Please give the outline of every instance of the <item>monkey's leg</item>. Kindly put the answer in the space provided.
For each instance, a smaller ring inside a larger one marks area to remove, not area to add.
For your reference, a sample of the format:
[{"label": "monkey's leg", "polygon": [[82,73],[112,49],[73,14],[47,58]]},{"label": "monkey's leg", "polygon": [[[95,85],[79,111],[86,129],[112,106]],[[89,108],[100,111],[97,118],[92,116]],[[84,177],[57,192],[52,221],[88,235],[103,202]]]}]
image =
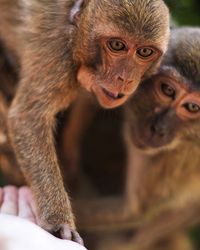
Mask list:
[{"label": "monkey's leg", "polygon": [[1,117],[0,122],[0,148],[3,148],[8,142],[7,131],[6,118],[8,111],[8,104],[3,96],[3,95],[0,91],[0,119]]},{"label": "monkey's leg", "polygon": [[[189,237],[186,232],[180,232],[182,231],[175,233],[166,238],[161,239],[160,241],[155,243],[150,249],[155,250],[194,250],[191,240],[190,241]],[[145,248],[147,249],[140,249],[143,250],[149,250],[149,248]]]},{"label": "monkey's leg", "polygon": [[159,241],[145,247],[139,246],[134,246],[133,242],[132,242],[128,240],[128,236],[124,236],[122,232],[120,237],[120,235],[116,235],[116,236],[106,241],[102,236],[102,240],[97,248],[99,250],[122,250],[120,249],[127,250],[192,250],[194,249],[191,242],[189,238],[185,232],[176,232],[169,236],[164,238]]},{"label": "monkey's leg", "polygon": [[4,97],[2,93],[0,93],[0,169],[3,174],[8,182],[11,184],[20,185],[25,184],[25,181],[16,159],[13,149],[11,145],[8,137],[7,126],[7,122],[6,122],[8,111],[8,104]]},{"label": "monkey's leg", "polygon": [[126,205],[126,203],[122,197],[114,198],[100,199],[89,201],[83,200],[81,201],[73,202],[73,206],[76,216],[78,225],[80,229],[88,231],[103,231],[107,230],[108,231],[128,229],[137,227],[141,222],[136,213],[135,215],[132,210]]},{"label": "monkey's leg", "polygon": [[177,233],[175,232],[181,231],[187,228],[193,224],[198,222],[200,218],[200,214],[199,211],[200,207],[199,204],[194,203],[187,206],[179,209],[175,209],[171,211],[167,212],[159,213],[161,214],[152,220],[152,219],[148,222],[140,226],[136,234],[131,240],[136,250],[139,247],[146,249],[149,245],[153,245],[156,242],[158,242],[163,239],[169,237],[174,236],[172,235]]},{"label": "monkey's leg", "polygon": [[125,143],[127,150],[127,168],[125,180],[125,189],[124,193],[125,199],[125,206],[127,206],[128,210],[132,211],[135,215],[140,213],[140,200],[138,196],[139,191],[138,193],[140,186],[141,188],[141,176],[143,172],[146,165],[148,165],[148,156],[146,156],[143,152],[139,150],[135,147],[134,146],[131,140],[131,133],[130,133],[128,124],[125,123],[124,128],[124,137]]},{"label": "monkey's leg", "polygon": [[59,152],[63,169],[63,174],[66,185],[67,184],[71,186],[72,190],[76,189],[78,184],[78,180],[80,176],[79,162],[80,160],[80,148],[82,139],[84,134],[88,127],[98,108],[97,105],[90,95],[89,97],[86,92],[82,95],[78,96],[78,97],[73,105],[69,115],[68,121],[64,127],[63,132],[61,136],[61,143]]}]

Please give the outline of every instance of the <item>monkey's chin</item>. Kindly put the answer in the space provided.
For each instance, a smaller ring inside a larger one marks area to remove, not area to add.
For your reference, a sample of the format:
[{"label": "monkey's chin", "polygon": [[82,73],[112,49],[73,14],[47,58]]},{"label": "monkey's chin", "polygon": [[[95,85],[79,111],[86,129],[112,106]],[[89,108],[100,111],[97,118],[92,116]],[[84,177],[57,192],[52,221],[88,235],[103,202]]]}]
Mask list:
[{"label": "monkey's chin", "polygon": [[93,93],[95,94],[98,100],[98,101],[103,108],[110,109],[115,108],[125,103],[129,96],[125,95],[119,98],[115,98],[110,95],[100,86],[95,84],[92,88]]}]

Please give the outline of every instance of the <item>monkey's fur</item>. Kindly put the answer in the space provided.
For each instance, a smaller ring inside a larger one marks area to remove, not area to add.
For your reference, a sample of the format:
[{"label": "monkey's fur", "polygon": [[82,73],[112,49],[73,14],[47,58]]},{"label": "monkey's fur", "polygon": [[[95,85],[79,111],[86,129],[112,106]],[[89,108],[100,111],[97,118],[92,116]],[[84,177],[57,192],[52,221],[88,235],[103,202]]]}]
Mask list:
[{"label": "monkey's fur", "polygon": [[70,229],[75,240],[80,241],[75,231],[75,224],[68,195],[65,191],[60,172],[54,145],[54,138],[53,131],[56,126],[55,114],[68,107],[75,97],[78,91],[82,87],[95,94],[99,102],[103,107],[112,108],[124,103],[135,90],[141,79],[154,71],[166,49],[169,30],[169,19],[168,10],[162,0],[109,1],[97,0],[52,0],[48,1],[42,0],[10,0],[0,0],[0,36],[6,48],[16,59],[20,68],[20,80],[14,99],[10,108],[7,121],[9,135],[19,163],[24,175],[34,194],[39,212],[42,226],[51,231],[60,230],[61,238],[71,238]]},{"label": "monkey's fur", "polygon": [[[200,145],[200,135],[199,131],[200,123],[200,68],[199,64],[200,58],[200,28],[180,28],[172,31],[169,48],[157,73],[142,83],[132,98],[125,104],[124,109],[125,114],[123,131],[128,153],[128,165],[124,198],[114,198],[89,202],[79,203],[76,208],[80,228],[86,231],[136,229],[136,233],[130,240],[126,240],[121,246],[119,242],[112,249],[157,249],[154,244],[165,238],[169,241],[177,235],[193,224],[199,222],[200,216],[200,157],[199,153]],[[186,244],[186,250],[192,247]],[[91,218],[91,211],[96,211]],[[174,249],[184,249],[183,246]],[[174,246],[166,248],[172,250]],[[87,204],[84,209],[84,203]]]}]

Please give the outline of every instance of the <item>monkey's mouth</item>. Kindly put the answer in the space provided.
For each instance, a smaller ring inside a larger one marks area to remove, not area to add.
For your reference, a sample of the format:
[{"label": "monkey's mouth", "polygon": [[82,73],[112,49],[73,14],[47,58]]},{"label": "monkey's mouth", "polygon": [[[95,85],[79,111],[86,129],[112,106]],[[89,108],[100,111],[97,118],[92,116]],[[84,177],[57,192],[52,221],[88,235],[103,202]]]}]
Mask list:
[{"label": "monkey's mouth", "polygon": [[113,108],[115,108],[121,105],[128,99],[128,95],[120,93],[116,91],[110,91],[103,87],[103,86],[96,84],[94,84],[92,89],[94,92],[101,106],[108,109]]},{"label": "monkey's mouth", "polygon": [[104,88],[102,88],[103,91],[105,95],[109,98],[114,100],[118,100],[124,97],[125,95],[121,93],[114,93],[109,91]]}]

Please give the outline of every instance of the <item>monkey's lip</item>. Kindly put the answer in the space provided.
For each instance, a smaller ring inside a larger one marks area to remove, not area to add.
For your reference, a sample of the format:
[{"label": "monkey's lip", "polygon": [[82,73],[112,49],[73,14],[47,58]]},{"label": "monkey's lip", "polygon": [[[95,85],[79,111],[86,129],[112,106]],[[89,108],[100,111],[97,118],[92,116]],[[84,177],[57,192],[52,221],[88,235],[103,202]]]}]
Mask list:
[{"label": "monkey's lip", "polygon": [[94,84],[92,87],[92,90],[95,94],[99,102],[102,107],[110,109],[111,108],[115,108],[121,105],[127,100],[129,96],[128,95],[120,94],[116,90],[116,92],[108,90],[103,86],[98,84]]},{"label": "monkey's lip", "polygon": [[125,95],[121,93],[115,92],[116,93],[106,90],[108,89],[106,89],[102,87],[101,88],[102,90],[106,96],[114,100],[117,100],[123,98]]}]

